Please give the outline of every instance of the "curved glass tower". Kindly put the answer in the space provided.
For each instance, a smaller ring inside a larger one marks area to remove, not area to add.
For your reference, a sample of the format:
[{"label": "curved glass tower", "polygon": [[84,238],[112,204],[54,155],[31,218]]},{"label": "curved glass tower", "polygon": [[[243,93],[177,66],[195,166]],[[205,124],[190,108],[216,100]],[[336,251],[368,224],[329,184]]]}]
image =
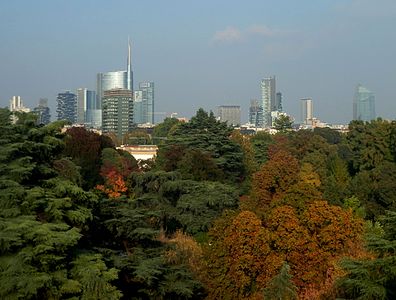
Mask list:
[{"label": "curved glass tower", "polygon": [[116,89],[123,89],[133,91],[133,77],[131,57],[131,44],[128,38],[128,45],[127,66],[127,70],[123,71],[116,71],[100,73],[97,74],[97,94],[98,108],[102,109],[102,103],[104,95],[104,91]]}]

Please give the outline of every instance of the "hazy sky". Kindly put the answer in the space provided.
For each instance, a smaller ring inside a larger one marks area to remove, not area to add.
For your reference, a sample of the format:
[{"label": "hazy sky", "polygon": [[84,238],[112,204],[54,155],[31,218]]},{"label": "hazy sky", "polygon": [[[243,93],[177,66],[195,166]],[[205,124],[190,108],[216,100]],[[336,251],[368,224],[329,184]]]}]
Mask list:
[{"label": "hazy sky", "polygon": [[6,107],[12,95],[20,95],[27,106],[34,107],[40,97],[48,97],[54,118],[57,93],[64,90],[74,90],[80,87],[96,89],[96,73],[126,69],[127,39],[130,35],[133,45],[132,55],[135,87],[139,81],[147,80],[154,81],[156,86],[155,109],[160,117],[165,113],[177,112],[179,116],[191,117],[199,107],[215,111],[218,105],[241,105],[243,121],[247,120],[250,99],[260,97],[260,78],[276,75],[278,91],[282,92],[284,110],[299,119],[299,98],[313,97],[314,115],[324,121],[336,123],[348,123],[352,116],[352,98],[356,84],[361,83],[375,93],[377,115],[395,120],[396,108],[396,0],[247,0],[243,1],[223,0],[178,0],[158,1],[111,0],[0,0],[0,107]]}]

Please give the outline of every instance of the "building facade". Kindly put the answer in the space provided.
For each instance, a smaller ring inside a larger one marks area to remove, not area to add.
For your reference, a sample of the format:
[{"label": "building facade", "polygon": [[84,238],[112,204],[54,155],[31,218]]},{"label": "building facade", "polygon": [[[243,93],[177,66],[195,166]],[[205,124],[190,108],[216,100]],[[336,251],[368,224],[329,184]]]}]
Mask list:
[{"label": "building facade", "polygon": [[[133,91],[133,76],[131,54],[131,45],[129,41],[128,42],[127,67],[127,70],[123,71],[116,71],[100,73],[97,74],[97,97],[100,105],[101,101],[104,95],[104,91],[114,89],[127,89]],[[100,106],[99,109],[102,107]]]},{"label": "building facade", "polygon": [[79,88],[77,91],[77,124],[83,124],[85,127],[98,129],[101,125],[101,110],[99,109],[100,105],[98,100],[96,96],[96,92],[89,90],[85,88]]},{"label": "building facade", "polygon": [[282,104],[282,94],[281,92],[277,92],[275,98],[275,104],[273,108],[273,111],[281,112],[283,111]]},{"label": "building facade", "polygon": [[313,119],[313,102],[311,98],[302,98],[300,101],[300,108],[301,106],[300,115],[300,120],[301,124],[310,125],[312,125]]},{"label": "building facade", "polygon": [[115,133],[120,139],[133,128],[133,95],[131,90],[127,89],[113,89],[104,92],[102,104],[102,133]]},{"label": "building facade", "polygon": [[139,83],[139,90],[134,92],[134,122],[137,124],[145,124],[147,123],[154,124],[154,82],[145,81]]},{"label": "building facade", "polygon": [[218,107],[218,117],[221,122],[227,122],[228,125],[237,126],[241,125],[241,111],[240,106],[232,105],[223,105]]},{"label": "building facade", "polygon": [[253,126],[257,128],[261,128],[263,126],[262,123],[262,108],[259,101],[255,99],[254,99],[250,101],[249,114],[249,123],[253,125]]},{"label": "building facade", "polygon": [[76,123],[77,119],[77,98],[76,94],[69,92],[71,91],[65,91],[67,92],[60,93],[58,94],[57,99],[57,119],[60,120],[66,120],[72,123]]},{"label": "building facade", "polygon": [[355,90],[353,102],[353,120],[360,120],[368,122],[376,118],[375,107],[375,97],[373,93],[365,87],[360,84],[358,84]]},{"label": "building facade", "polygon": [[48,106],[48,99],[46,98],[41,98],[37,107],[34,108],[33,111],[37,116],[37,124],[40,125],[45,125],[50,123],[50,119],[51,117],[50,113],[50,109]]},{"label": "building facade", "polygon": [[262,79],[260,87],[261,87],[261,95],[262,117],[263,122],[262,126],[265,127],[271,127],[272,124],[271,119],[271,111],[276,110],[275,108],[276,98],[276,87],[275,76],[271,77],[270,77]]}]

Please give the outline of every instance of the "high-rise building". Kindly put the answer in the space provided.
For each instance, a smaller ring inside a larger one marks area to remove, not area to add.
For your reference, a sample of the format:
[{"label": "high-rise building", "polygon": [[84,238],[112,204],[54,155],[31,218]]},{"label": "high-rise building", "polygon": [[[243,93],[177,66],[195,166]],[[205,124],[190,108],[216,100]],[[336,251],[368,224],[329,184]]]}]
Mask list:
[{"label": "high-rise building", "polygon": [[37,107],[35,107],[33,111],[37,116],[37,124],[41,124],[45,125],[50,123],[50,117],[51,119],[50,113],[50,109],[48,106],[48,99],[46,98],[41,98],[40,100],[39,98],[39,103]]},{"label": "high-rise building", "polygon": [[223,122],[227,122],[228,125],[237,126],[241,124],[241,111],[240,106],[232,105],[223,105],[218,107],[218,116],[219,120]]},{"label": "high-rise building", "polygon": [[255,99],[254,99],[250,101],[249,114],[249,123],[253,125],[257,128],[261,128],[262,126],[262,106],[261,106],[259,101]]},{"label": "high-rise building", "polygon": [[311,98],[303,98],[300,100],[301,106],[301,124],[312,125],[313,117],[313,103]]},{"label": "high-rise building", "polygon": [[69,91],[64,91],[66,92],[60,93],[58,94],[57,99],[57,119],[60,120],[67,120],[72,123],[76,123],[77,119],[77,96]]},{"label": "high-rise building", "polygon": [[82,124],[89,128],[101,128],[101,110],[99,109],[99,105],[98,100],[96,96],[96,92],[89,90],[85,88],[78,88],[77,91],[77,123]]},{"label": "high-rise building", "polygon": [[275,75],[274,77],[270,77],[262,79],[261,82],[261,96],[262,116],[263,122],[262,126],[265,127],[271,127],[271,111],[276,110],[275,104],[276,100],[276,88]]},{"label": "high-rise building", "polygon": [[104,91],[104,94],[102,104],[102,129],[103,133],[108,133],[112,132],[116,134],[120,139],[133,128],[133,95],[131,90],[127,89],[111,89],[113,90]]},{"label": "high-rise building", "polygon": [[358,84],[355,91],[353,102],[353,119],[355,120],[370,121],[376,119],[375,108],[375,97],[373,93],[369,90],[360,84]]},{"label": "high-rise building", "polygon": [[[118,88],[123,89],[133,90],[133,76],[131,56],[131,45],[129,39],[128,42],[127,71],[116,71],[100,73],[97,74],[97,97],[100,105],[104,95],[104,91]],[[98,108],[101,109],[101,106]]]},{"label": "high-rise building", "polygon": [[281,92],[277,92],[275,98],[275,104],[273,108],[274,108],[273,111],[282,112],[283,108],[282,107],[282,94]]},{"label": "high-rise building", "polygon": [[145,124],[147,123],[154,124],[154,82],[147,81],[139,83],[139,90],[134,92],[134,122],[137,124]]}]

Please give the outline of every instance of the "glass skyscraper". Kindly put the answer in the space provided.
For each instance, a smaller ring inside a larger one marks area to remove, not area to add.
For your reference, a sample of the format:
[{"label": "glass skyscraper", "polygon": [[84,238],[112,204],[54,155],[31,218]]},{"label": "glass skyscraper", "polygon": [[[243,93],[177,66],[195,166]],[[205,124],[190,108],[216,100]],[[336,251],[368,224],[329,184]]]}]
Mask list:
[{"label": "glass skyscraper", "polygon": [[144,124],[149,123],[154,124],[154,82],[147,81],[139,83],[139,90],[134,92],[134,122],[137,124]]},{"label": "glass skyscraper", "polygon": [[98,109],[102,109],[102,103],[105,91],[115,89],[124,89],[128,90],[133,91],[133,76],[131,56],[131,46],[129,40],[128,41],[127,69],[126,71],[116,71],[100,73],[97,74],[97,93]]},{"label": "glass skyscraper", "polygon": [[271,111],[276,110],[277,110],[276,105],[276,90],[275,75],[274,77],[270,77],[262,79],[261,82],[261,95],[262,117],[262,122],[263,127],[271,127],[272,125]]},{"label": "glass skyscraper", "polygon": [[355,91],[353,102],[353,119],[355,120],[370,121],[376,119],[375,108],[375,97],[373,93],[365,87],[360,84],[358,84]]},{"label": "glass skyscraper", "polygon": [[89,128],[100,128],[101,124],[101,111],[99,108],[99,102],[96,96],[96,92],[89,90],[85,88],[79,88],[77,91],[77,123],[82,124]]}]

